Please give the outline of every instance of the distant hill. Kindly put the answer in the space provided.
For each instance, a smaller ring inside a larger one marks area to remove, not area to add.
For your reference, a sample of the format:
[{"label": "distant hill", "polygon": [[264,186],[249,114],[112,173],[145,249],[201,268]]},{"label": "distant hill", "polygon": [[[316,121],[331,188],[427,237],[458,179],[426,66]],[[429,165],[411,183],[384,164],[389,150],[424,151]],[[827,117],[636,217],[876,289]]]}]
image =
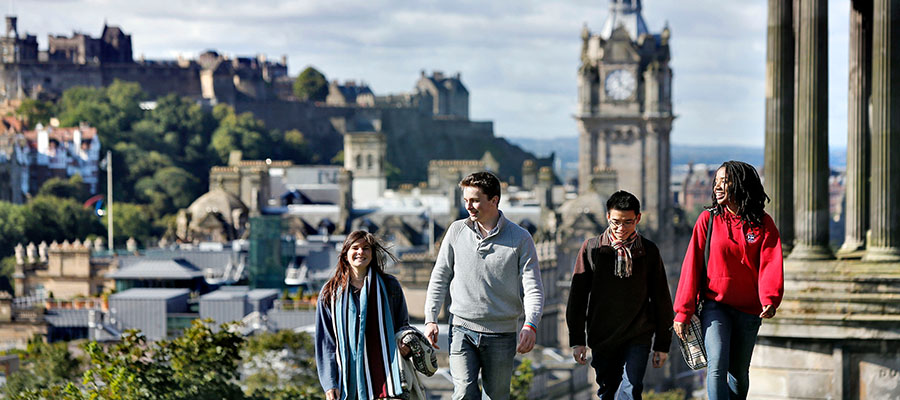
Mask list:
[{"label": "distant hill", "polygon": [[[691,163],[718,164],[728,160],[739,160],[747,162],[758,167],[763,165],[764,151],[763,147],[717,146],[683,145],[673,144],[671,151],[672,166]],[[578,150],[578,137],[572,136],[545,139],[527,138],[506,138],[511,142],[538,156],[546,156],[554,151],[558,160],[556,165],[557,171],[564,177],[577,176]],[[846,148],[831,148],[830,153],[830,166],[842,169],[846,164]]]}]

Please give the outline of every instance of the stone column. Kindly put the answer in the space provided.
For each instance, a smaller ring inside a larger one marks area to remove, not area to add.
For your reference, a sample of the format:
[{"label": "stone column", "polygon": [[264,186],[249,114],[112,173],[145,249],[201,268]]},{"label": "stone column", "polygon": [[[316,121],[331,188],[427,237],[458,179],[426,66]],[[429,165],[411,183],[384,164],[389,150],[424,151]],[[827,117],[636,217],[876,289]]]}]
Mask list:
[{"label": "stone column", "polygon": [[829,235],[829,202],[827,181],[829,173],[827,140],[828,130],[828,57],[827,0],[802,0],[799,5],[797,89],[797,125],[795,163],[795,245],[790,255],[791,259],[827,259],[833,257],[828,245]]},{"label": "stone column", "polygon": [[865,248],[865,240],[869,219],[869,157],[870,149],[868,107],[870,93],[872,34],[872,1],[862,0],[855,0],[851,2],[850,22],[849,53],[848,129],[845,222],[845,240],[838,253],[842,257],[859,257],[859,251]]},{"label": "stone column", "polygon": [[794,52],[793,5],[791,0],[768,0],[767,60],[766,69],[766,114],[764,182],[766,192],[772,200],[768,210],[775,222],[780,233],[785,254],[792,248],[794,234],[793,153],[794,119]]},{"label": "stone column", "polygon": [[897,204],[897,200],[900,196],[900,154],[891,154],[900,148],[900,47],[900,0],[874,0],[873,5],[872,105],[872,112],[871,213],[871,234],[864,260],[873,261],[900,261],[900,208]]}]

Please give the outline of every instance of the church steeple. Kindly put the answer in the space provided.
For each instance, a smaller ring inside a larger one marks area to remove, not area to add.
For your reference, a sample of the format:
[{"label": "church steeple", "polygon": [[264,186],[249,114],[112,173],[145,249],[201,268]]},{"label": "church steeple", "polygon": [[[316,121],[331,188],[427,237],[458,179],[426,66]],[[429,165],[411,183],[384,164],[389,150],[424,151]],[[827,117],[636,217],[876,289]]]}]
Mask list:
[{"label": "church steeple", "polygon": [[649,33],[647,27],[641,13],[642,7],[641,0],[610,0],[610,12],[599,34],[604,40],[608,40],[614,30],[620,26],[624,26],[633,40],[637,40],[643,34]]}]

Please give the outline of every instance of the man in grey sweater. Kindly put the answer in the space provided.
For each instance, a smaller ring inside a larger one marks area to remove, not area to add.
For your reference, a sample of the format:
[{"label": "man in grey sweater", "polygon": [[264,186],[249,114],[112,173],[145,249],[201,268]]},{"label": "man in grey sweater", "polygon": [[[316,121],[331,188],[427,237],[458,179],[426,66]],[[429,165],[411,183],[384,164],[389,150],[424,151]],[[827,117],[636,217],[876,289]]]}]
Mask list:
[{"label": "man in grey sweater", "polygon": [[[450,368],[454,383],[453,399],[481,399],[482,394],[478,387],[478,373],[482,374],[484,398],[495,400],[508,399],[515,354],[530,352],[535,344],[537,327],[541,317],[543,304],[543,291],[536,250],[530,233],[504,217],[498,206],[500,198],[500,182],[491,172],[478,172],[468,176],[459,183],[469,217],[452,223],[445,234],[428,286],[425,307],[426,336],[437,349],[438,327],[437,318],[448,292],[450,299]],[[519,329],[518,320],[524,314],[524,325]]]}]

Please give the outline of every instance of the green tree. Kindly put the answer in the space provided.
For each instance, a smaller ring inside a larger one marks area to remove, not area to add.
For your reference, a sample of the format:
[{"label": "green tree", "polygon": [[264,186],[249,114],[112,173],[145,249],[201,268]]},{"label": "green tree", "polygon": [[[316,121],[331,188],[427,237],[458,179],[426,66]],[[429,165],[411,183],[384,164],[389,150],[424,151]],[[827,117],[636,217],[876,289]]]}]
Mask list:
[{"label": "green tree", "polygon": [[186,171],[178,167],[170,166],[157,171],[150,177],[141,178],[135,185],[136,198],[148,205],[148,209],[154,217],[159,218],[165,215],[176,213],[180,209],[188,207],[193,200],[197,198],[205,188],[199,185],[199,180]]},{"label": "green tree", "polygon": [[127,82],[116,79],[114,82],[105,88],[106,99],[111,106],[113,112],[111,120],[106,122],[108,127],[114,128],[119,132],[123,132],[129,130],[132,124],[143,117],[143,112],[140,107],[140,103],[148,98],[146,94],[141,88],[139,83],[131,82]]},{"label": "green tree", "polygon": [[113,166],[114,198],[127,202],[136,202],[141,201],[135,189],[137,182],[143,177],[151,177],[159,170],[173,165],[173,161],[169,156],[154,150],[148,151],[143,149],[136,143],[122,141],[113,146]]},{"label": "green tree", "polygon": [[270,134],[261,120],[255,118],[252,113],[247,112],[239,114],[235,113],[233,108],[227,105],[221,104],[214,107],[213,114],[219,123],[218,128],[213,133],[210,146],[212,150],[218,157],[220,163],[227,162],[230,152],[234,150],[241,150],[246,159],[262,159],[269,158],[273,148]]},{"label": "green tree", "polygon": [[82,240],[93,234],[103,234],[102,226],[91,210],[86,209],[78,202],[72,199],[67,199],[50,196],[35,196],[25,207],[23,223],[23,235],[28,240],[37,243],[44,241],[49,243],[53,241],[60,242],[64,240],[74,241],[76,239]]},{"label": "green tree", "polygon": [[105,348],[96,342],[89,342],[83,347],[90,359],[90,367],[82,376],[81,386],[70,381],[43,388],[25,390],[11,399],[29,399],[48,398],[69,400],[240,400],[247,398],[237,383],[238,374],[239,352],[244,339],[238,334],[227,329],[212,330],[208,321],[195,321],[179,338],[148,343],[143,335],[136,331],[127,331],[120,342]]},{"label": "green tree", "polygon": [[24,230],[26,213],[25,206],[13,204],[8,202],[0,202],[0,257],[12,254],[15,246],[20,243],[26,245],[25,241],[29,239],[24,234]]},{"label": "green tree", "polygon": [[309,163],[313,160],[314,156],[309,149],[309,145],[303,134],[299,130],[293,129],[283,133],[277,130],[271,132],[272,141],[274,145],[272,158],[280,160],[288,160],[298,164],[304,164]]},{"label": "green tree", "polygon": [[8,256],[0,259],[0,281],[5,278],[13,288],[15,288],[15,281],[11,278],[15,271],[16,261],[14,256]]},{"label": "green tree", "polygon": [[[113,205],[114,216],[113,221],[116,240],[118,246],[123,246],[128,238],[132,237],[142,244],[146,247],[150,244],[153,237],[156,236],[156,229],[152,221],[152,217],[146,210],[146,206],[132,203],[115,202]],[[108,218],[102,218],[101,221],[104,227],[108,227]]]},{"label": "green tree", "polygon": [[336,165],[343,165],[344,163],[344,154],[343,150],[339,150],[336,155],[330,160],[331,164]]},{"label": "green tree", "polygon": [[89,188],[80,175],[77,174],[67,179],[57,177],[51,178],[44,182],[37,194],[38,196],[45,195],[72,199],[78,201],[86,201],[91,195]]},{"label": "green tree", "polygon": [[243,379],[247,392],[254,396],[262,396],[266,398],[289,398],[286,394],[293,393],[303,398],[302,393],[310,394],[319,392],[316,370],[314,362],[314,340],[309,334],[290,330],[283,330],[272,333],[266,332],[250,337],[247,341],[242,352],[244,363],[242,367],[243,371]]},{"label": "green tree", "polygon": [[326,77],[312,66],[309,66],[301,72],[295,80],[293,86],[294,95],[299,99],[313,101],[324,101],[328,94],[328,83]]},{"label": "green tree", "polygon": [[34,127],[38,123],[46,125],[48,124],[50,119],[55,113],[55,107],[53,103],[34,99],[27,98],[22,100],[21,104],[16,108],[16,115],[24,119],[25,124],[29,129]]},{"label": "green tree", "polygon": [[519,365],[515,370],[512,377],[510,385],[510,399],[517,400],[526,400],[529,392],[531,388],[534,376],[534,372],[531,364],[531,360],[526,358]]},{"label": "green tree", "polygon": [[[218,124],[212,114],[196,102],[173,94],[158,98],[156,107],[141,122],[153,127],[153,135],[151,139],[156,142],[156,149],[170,155],[177,166],[190,170],[199,169],[206,169],[210,167],[208,149],[212,134]],[[136,124],[135,130],[139,130]]]},{"label": "green tree", "polygon": [[1,388],[5,398],[18,399],[20,395],[29,391],[40,391],[58,385],[63,385],[79,376],[84,367],[82,360],[75,357],[68,351],[66,343],[62,342],[50,343],[44,343],[40,336],[36,336],[28,342],[25,352],[19,352],[21,363],[21,369],[9,376],[5,385]]},{"label": "green tree", "polygon": [[82,87],[74,87],[65,91],[59,103],[60,121],[61,126],[77,126],[82,122],[86,122],[97,129],[102,143],[107,146],[113,145],[127,136],[125,132],[131,130],[131,125],[140,119],[143,114],[139,103],[146,98],[146,94],[142,91],[139,84],[116,80],[106,88]]}]

